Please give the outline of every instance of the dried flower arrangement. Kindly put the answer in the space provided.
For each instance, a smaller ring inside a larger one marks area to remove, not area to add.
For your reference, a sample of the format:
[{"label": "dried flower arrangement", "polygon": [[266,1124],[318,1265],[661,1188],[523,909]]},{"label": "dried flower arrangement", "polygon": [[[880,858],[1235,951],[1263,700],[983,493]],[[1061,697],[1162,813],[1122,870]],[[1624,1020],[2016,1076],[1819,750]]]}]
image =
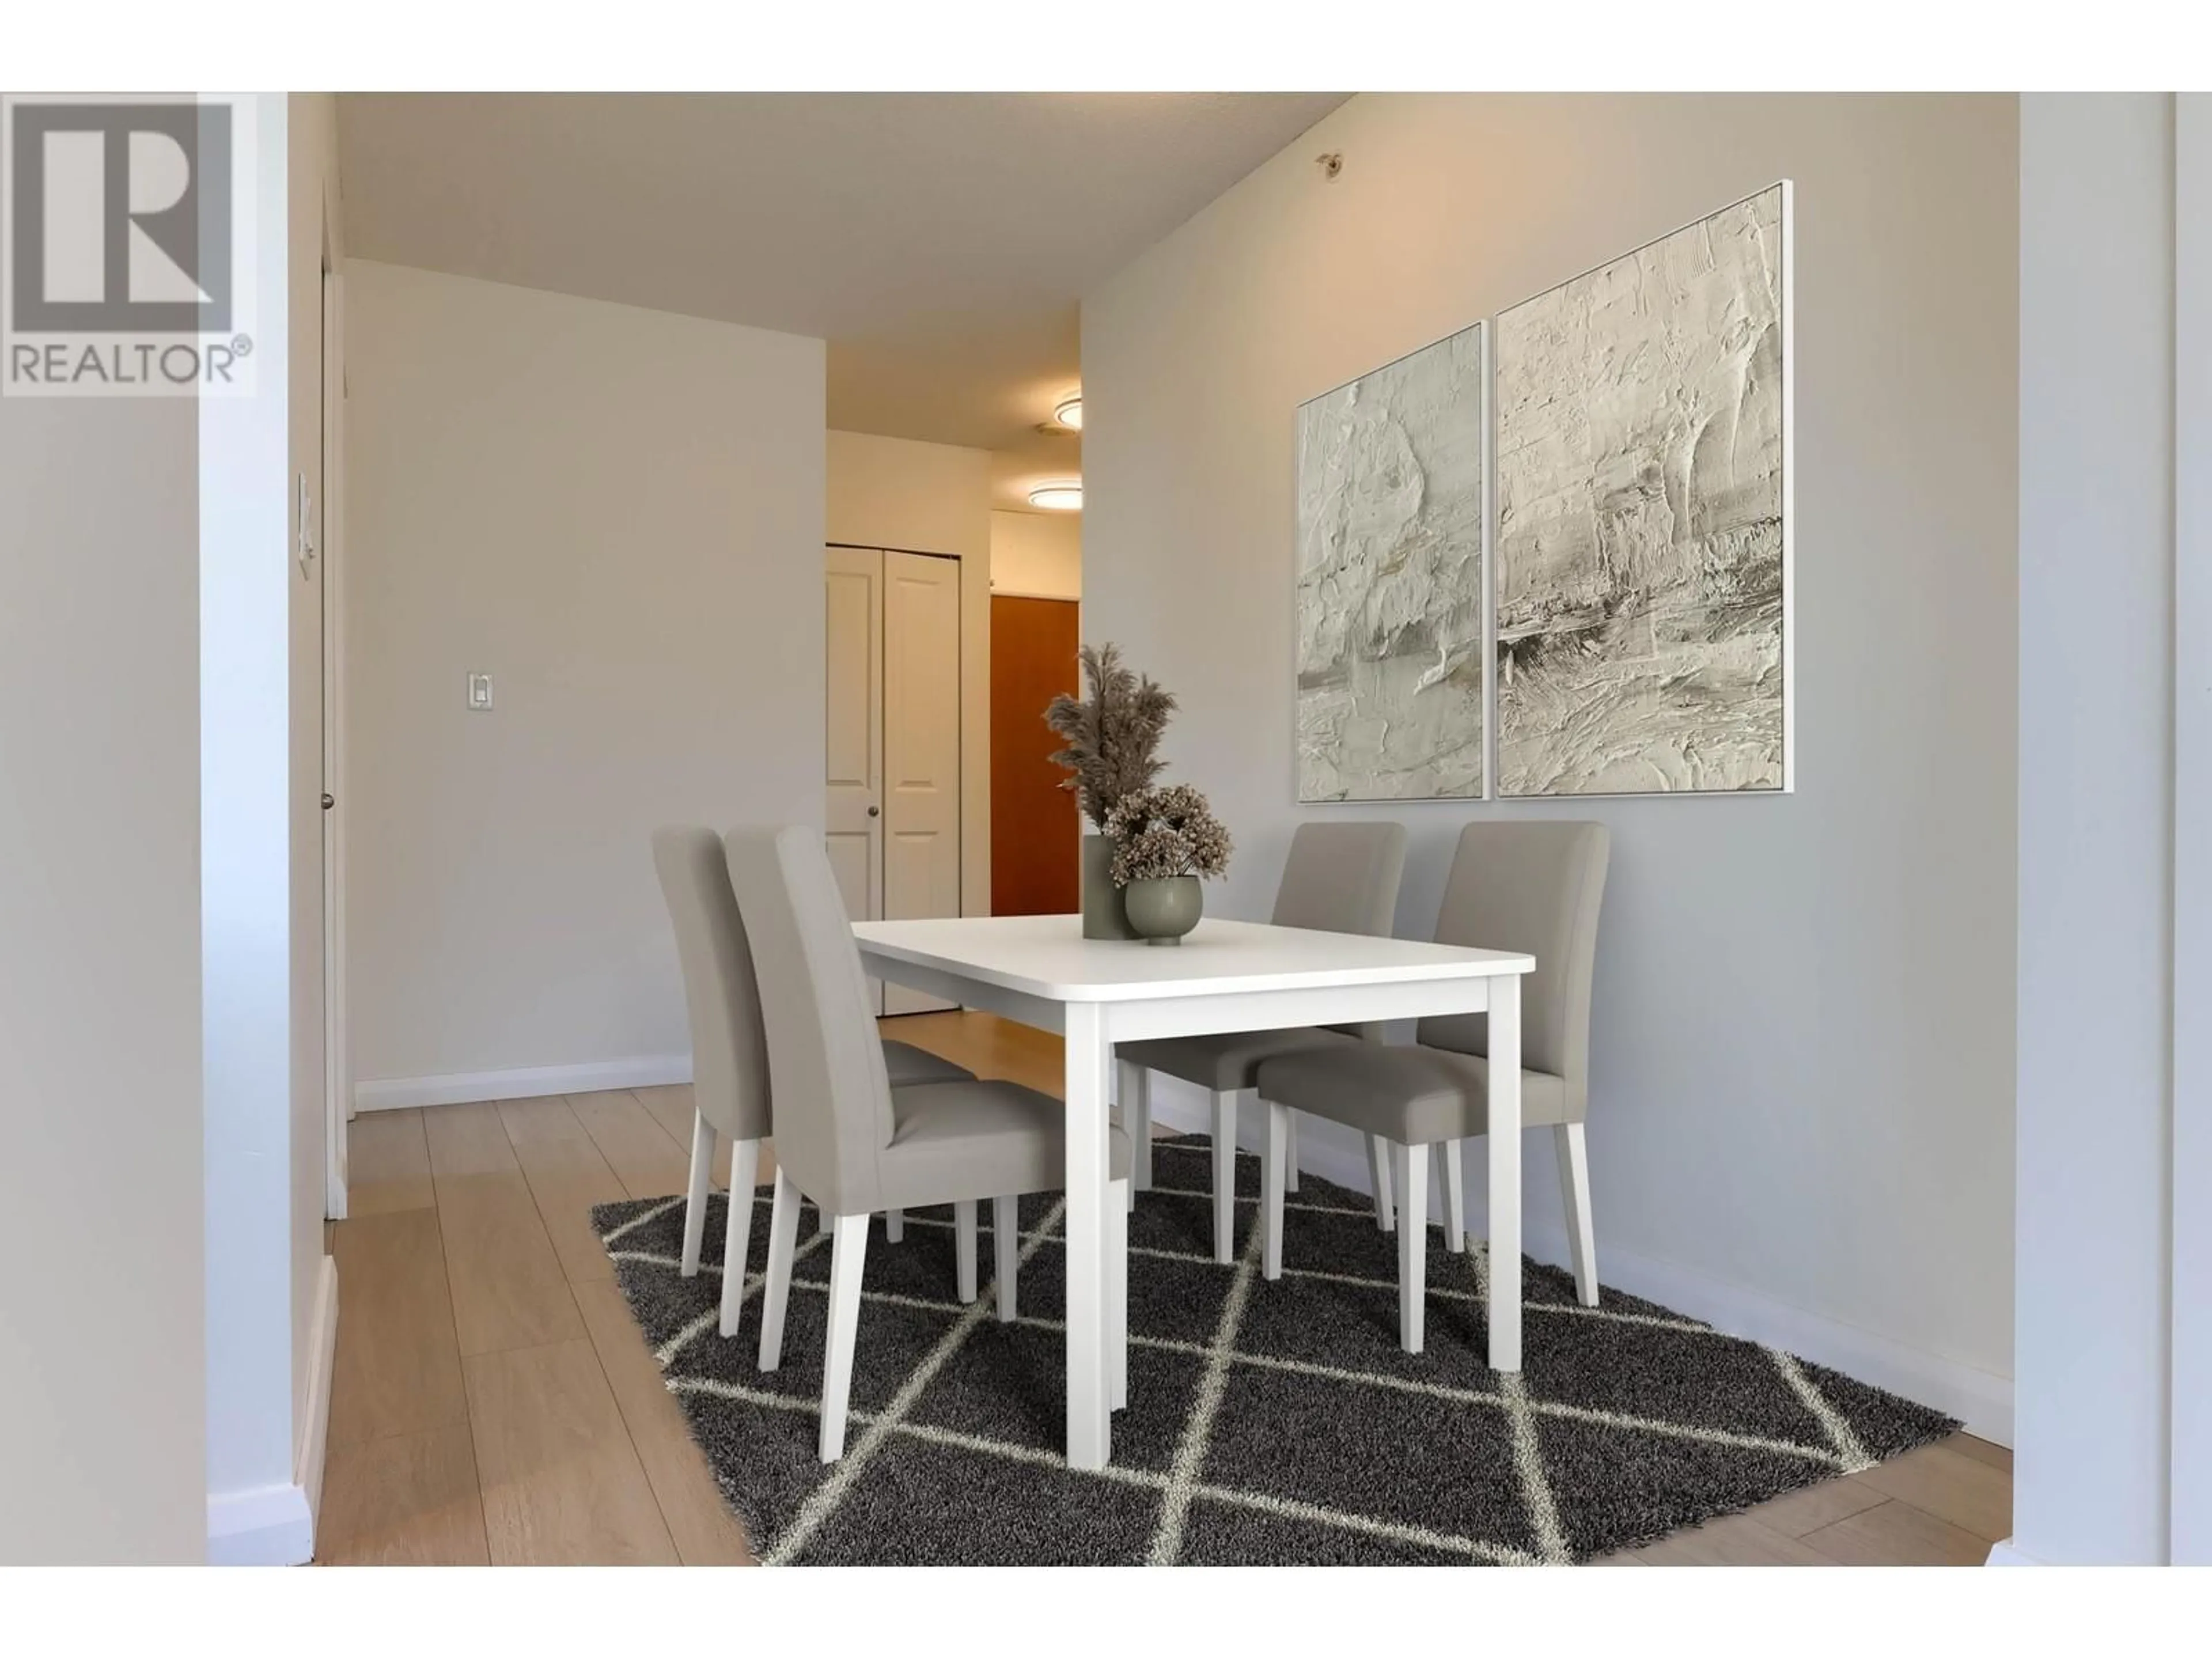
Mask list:
[{"label": "dried flower arrangement", "polygon": [[1112,878],[1117,886],[1125,887],[1136,881],[1170,879],[1185,876],[1218,878],[1224,874],[1233,847],[1229,833],[1212,813],[1204,795],[1188,784],[1139,789],[1121,797],[1103,827],[1115,844]]},{"label": "dried flower arrangement", "polygon": [[1086,701],[1062,693],[1046,708],[1045,722],[1066,744],[1051,759],[1071,774],[1060,787],[1076,791],[1082,811],[1103,831],[1118,803],[1127,795],[1148,787],[1165,765],[1155,753],[1176,700],[1147,677],[1140,677],[1122,664],[1118,647],[1111,643],[1080,650],[1080,662],[1091,692]]}]

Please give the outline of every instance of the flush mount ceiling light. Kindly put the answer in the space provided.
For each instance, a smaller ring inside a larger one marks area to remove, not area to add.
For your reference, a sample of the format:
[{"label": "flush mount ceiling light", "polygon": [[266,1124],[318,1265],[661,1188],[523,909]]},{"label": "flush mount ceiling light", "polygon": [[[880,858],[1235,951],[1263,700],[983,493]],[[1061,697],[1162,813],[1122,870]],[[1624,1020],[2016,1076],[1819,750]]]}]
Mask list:
[{"label": "flush mount ceiling light", "polygon": [[1031,506],[1044,510],[1073,512],[1081,511],[1083,496],[1081,483],[1078,481],[1042,485],[1030,490],[1027,497]]},{"label": "flush mount ceiling light", "polygon": [[1068,429],[1080,431],[1083,422],[1083,408],[1082,398],[1079,393],[1065,398],[1055,405],[1054,412],[1054,420],[1062,427]]}]

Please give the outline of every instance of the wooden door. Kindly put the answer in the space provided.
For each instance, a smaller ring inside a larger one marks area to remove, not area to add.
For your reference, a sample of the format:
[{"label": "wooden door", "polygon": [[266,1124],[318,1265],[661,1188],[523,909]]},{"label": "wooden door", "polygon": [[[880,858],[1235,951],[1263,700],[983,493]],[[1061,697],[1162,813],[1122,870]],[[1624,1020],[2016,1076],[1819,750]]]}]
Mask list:
[{"label": "wooden door", "polygon": [[[889,920],[956,916],[961,914],[960,702],[959,560],[890,550],[884,556],[883,774],[884,777],[883,914]],[[893,1014],[950,1007],[952,1004],[896,986],[885,987],[884,1012]]]},{"label": "wooden door", "polygon": [[[884,555],[878,550],[832,547],[828,550],[825,599],[826,631],[825,847],[851,918],[877,920],[884,915],[882,784],[883,765]],[[870,981],[880,1013],[883,988]]]},{"label": "wooden door", "polygon": [[1054,695],[1079,690],[1079,605],[1072,600],[994,595],[992,601],[991,661],[992,912],[995,915],[1066,914],[1079,909],[1079,813],[1074,794],[1058,787],[1064,773],[1048,759],[1061,743],[1043,724],[1042,713]]}]

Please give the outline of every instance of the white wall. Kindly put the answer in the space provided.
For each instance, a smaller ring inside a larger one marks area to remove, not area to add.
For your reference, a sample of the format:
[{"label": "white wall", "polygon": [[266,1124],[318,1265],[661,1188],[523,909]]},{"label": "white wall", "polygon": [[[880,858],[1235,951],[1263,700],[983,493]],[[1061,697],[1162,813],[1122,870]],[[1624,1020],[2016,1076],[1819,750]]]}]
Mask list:
[{"label": "white wall", "polygon": [[300,1420],[294,1309],[295,1275],[304,1267],[294,1201],[295,1048],[315,1031],[295,1024],[295,793],[319,783],[296,769],[295,684],[293,517],[290,248],[291,123],[285,97],[258,97],[253,151],[255,337],[262,355],[253,394],[200,404],[200,740],[207,1297],[207,1523],[209,1559],[227,1563],[305,1559],[311,1528],[307,1497],[296,1477]]},{"label": "white wall", "polygon": [[[1360,96],[1334,114],[1085,301],[1086,638],[1116,641],[1182,700],[1164,746],[1175,775],[1209,790],[1240,843],[1231,881],[1208,904],[1230,915],[1264,915],[1295,823],[1306,816],[1401,817],[1414,834],[1397,927],[1416,936],[1432,927],[1453,837],[1473,817],[1558,816],[1607,822],[1615,848],[1598,961],[1590,1147],[1605,1278],[1951,1408],[2000,1438],[2009,1434],[2015,728],[2016,112],[2010,98]],[[1785,176],[1796,180],[1796,794],[1785,798],[1300,808],[1291,803],[1293,411],[1312,396]],[[1527,1146],[1533,1249],[1562,1252],[1548,1142]],[[1310,1157],[1354,1177],[1352,1143],[1316,1132]],[[1341,150],[1342,178],[1324,183],[1311,156]]]},{"label": "white wall", "polygon": [[2173,888],[2175,186],[2173,100],[2166,94],[2093,96],[2026,95],[2021,123],[2020,683],[2018,1418],[2014,1549],[2034,1560],[2154,1563],[2167,1557],[2169,1142]]},{"label": "white wall", "polygon": [[204,1558],[206,1517],[200,975],[197,405],[190,399],[6,399],[0,404],[0,1192],[16,1255],[0,1302],[0,1564],[195,1563]]},{"label": "white wall", "polygon": [[[289,593],[291,789],[289,794],[292,1063],[289,1145],[292,1377],[295,1472],[311,1504],[318,1504],[335,1335],[337,1269],[324,1249],[328,1123],[325,988],[324,750],[323,593],[330,531],[319,525],[315,555],[302,572],[295,550],[285,575]],[[289,316],[288,449],[294,488],[305,477],[313,515],[319,520],[328,491],[324,464],[322,271],[326,244],[335,269],[343,259],[343,216],[339,208],[335,98],[318,93],[289,96],[288,259]]]},{"label": "white wall", "polygon": [[206,402],[200,408],[203,905],[205,984],[207,1261],[207,1528],[209,1559],[220,1563],[288,1564],[308,1559],[319,1486],[336,1317],[336,1269],[324,1250],[325,1127],[323,974],[321,562],[298,560],[298,489],[304,477],[311,504],[322,497],[320,273],[326,218],[337,231],[334,106],[328,94],[256,98],[255,335],[262,365],[252,397]]},{"label": "white wall", "polygon": [[[2189,93],[2176,97],[2176,727],[2174,1008],[2198,1012],[2212,1005],[2212,94]],[[2174,1020],[2173,1165],[2172,1556],[2176,1564],[2212,1565],[2212,1029],[2198,1017]]]},{"label": "white wall", "polygon": [[989,599],[993,549],[989,451],[833,430],[827,433],[826,541],[836,544],[933,554],[960,559],[962,797],[961,884],[963,914],[988,915],[990,898],[989,786]]},{"label": "white wall", "polygon": [[1081,516],[995,510],[990,515],[991,585],[994,594],[1078,600],[1081,598]]},{"label": "white wall", "polygon": [[[823,769],[823,347],[821,341],[356,260],[348,264],[349,399],[347,433],[350,1015],[355,1072],[363,1104],[404,1103],[443,1086],[449,1099],[688,1076],[689,1048],[675,954],[649,856],[649,831],[664,822],[820,821]],[[495,712],[464,708],[468,672],[493,674]]]}]

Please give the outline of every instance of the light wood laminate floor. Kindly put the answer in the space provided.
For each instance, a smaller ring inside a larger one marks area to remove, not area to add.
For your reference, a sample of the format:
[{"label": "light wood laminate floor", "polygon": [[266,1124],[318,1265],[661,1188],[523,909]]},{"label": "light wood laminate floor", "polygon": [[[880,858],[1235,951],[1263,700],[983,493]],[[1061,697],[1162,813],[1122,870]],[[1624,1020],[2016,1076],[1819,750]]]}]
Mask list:
[{"label": "light wood laminate floor", "polygon": [[[328,1564],[748,1564],[754,1559],[637,1332],[587,1221],[592,1204],[682,1191],[692,1120],[688,1088],[667,1088],[363,1114],[351,1123],[349,1218],[332,1229],[342,1307],[317,1559]],[[2011,1453],[1964,1434],[1858,1474],[1828,1481],[1612,1559],[1617,1565],[1978,1565],[2010,1528]],[[988,1076],[1059,1093],[1060,1039],[983,1013],[902,1017],[886,1029]],[[726,1147],[715,1178],[727,1181]]]}]

